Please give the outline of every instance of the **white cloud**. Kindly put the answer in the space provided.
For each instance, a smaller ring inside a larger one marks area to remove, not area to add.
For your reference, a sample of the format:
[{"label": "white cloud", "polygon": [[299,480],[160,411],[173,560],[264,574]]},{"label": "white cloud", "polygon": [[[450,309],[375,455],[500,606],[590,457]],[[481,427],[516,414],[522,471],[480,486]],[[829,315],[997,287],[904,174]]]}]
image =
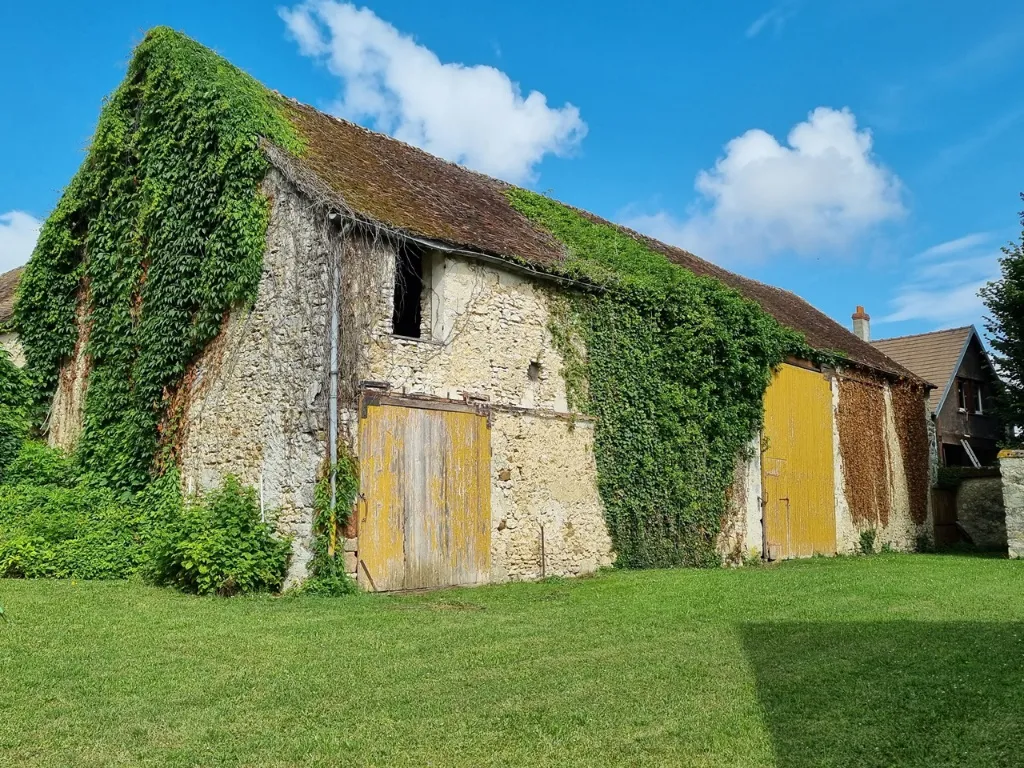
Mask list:
[{"label": "white cloud", "polygon": [[985,309],[978,292],[988,282],[999,277],[999,254],[984,246],[992,240],[990,233],[974,233],[929,247],[905,265],[907,280],[896,289],[889,314],[879,319],[879,324],[907,321],[921,321],[934,323],[937,328],[980,323]]},{"label": "white cloud", "polygon": [[904,215],[901,181],[873,157],[871,131],[859,129],[851,111],[819,107],[789,132],[785,145],[763,130],[753,129],[730,141],[713,168],[699,172],[694,185],[701,197],[689,216],[681,220],[664,211],[644,216],[628,216],[628,225],[709,258],[724,261],[785,251],[808,253],[844,249],[878,225]]},{"label": "white cloud", "polygon": [[41,226],[41,222],[32,216],[21,211],[11,211],[0,215],[0,274],[27,263],[34,248]]},{"label": "white cloud", "polygon": [[780,34],[787,21],[795,15],[797,8],[794,2],[784,2],[773,7],[754,20],[748,27],[745,34],[748,39],[755,38],[770,25],[776,35]]},{"label": "white cloud", "polygon": [[986,279],[965,284],[949,285],[934,287],[909,285],[903,288],[893,301],[894,311],[878,322],[894,322],[916,320],[934,322],[939,327],[950,327],[967,323],[976,324],[984,311],[984,306],[977,292],[989,281]]},{"label": "white cloud", "polygon": [[504,72],[489,66],[442,63],[434,53],[365,8],[330,0],[312,0],[278,12],[304,55],[320,60],[344,82],[336,112],[353,120],[368,120],[374,127],[441,157],[514,182],[527,181],[535,177],[535,167],[547,153],[565,157],[577,147],[588,129],[575,106],[549,107],[545,95],[535,90],[524,96],[519,87]]},{"label": "white cloud", "polygon": [[980,232],[970,234],[929,247],[920,253],[916,258],[923,259],[950,255],[973,249],[991,240],[991,234],[986,232]]}]

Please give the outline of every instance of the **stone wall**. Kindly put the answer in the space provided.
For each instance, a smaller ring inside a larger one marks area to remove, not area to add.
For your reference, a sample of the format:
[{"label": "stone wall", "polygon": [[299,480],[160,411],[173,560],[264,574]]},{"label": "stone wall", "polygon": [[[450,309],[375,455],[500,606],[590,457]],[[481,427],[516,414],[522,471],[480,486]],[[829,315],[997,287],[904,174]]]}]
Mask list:
[{"label": "stone wall", "polygon": [[229,473],[259,490],[265,510],[276,513],[279,532],[294,537],[289,583],[304,578],[310,553],[314,489],[327,446],[326,397],[329,302],[328,255],[323,236],[309,208],[276,173],[269,174],[263,188],[273,204],[258,298],[252,308],[232,310],[219,337],[209,345],[186,378],[184,429],[180,446],[182,481],[186,493],[216,486]]},{"label": "stone wall", "polygon": [[588,573],[612,564],[611,546],[596,485],[597,472],[593,451],[593,423],[585,419],[569,420],[546,415],[495,412],[492,417],[492,510],[491,579],[496,582],[552,576],[574,576]]},{"label": "stone wall", "polygon": [[0,334],[0,349],[7,351],[15,365],[21,367],[25,366],[25,359],[23,350],[18,338],[18,334],[13,332],[4,332]]},{"label": "stone wall", "polygon": [[[844,378],[843,387],[838,386],[838,380],[845,375],[841,371],[833,383],[834,423],[834,452],[835,456],[837,552],[843,555],[860,551],[860,532],[869,527],[876,531],[875,546],[913,552],[921,536],[930,537],[932,528],[930,507],[924,521],[919,524],[914,521],[911,508],[910,489],[894,410],[892,390],[889,383],[880,378],[866,378],[864,373],[858,372],[855,378]],[[878,422],[841,417],[843,388],[852,394],[853,389],[864,388],[881,391],[882,409]],[[880,440],[869,441],[881,451],[880,464],[869,457],[844,455],[840,445],[840,433],[842,429],[877,430]],[[871,519],[857,518],[850,507],[851,484],[869,482],[878,487],[884,498],[879,500],[884,510]],[[864,465],[872,465],[872,478],[864,477]],[[930,461],[935,461],[930,445],[924,445]],[[922,407],[922,419],[927,418]]]},{"label": "stone wall", "polygon": [[736,460],[733,483],[728,492],[727,507],[716,547],[727,565],[740,565],[749,557],[761,557],[763,550],[762,471],[761,438],[758,434]]},{"label": "stone wall", "polygon": [[1001,478],[996,474],[992,477],[968,477],[961,480],[956,492],[957,521],[972,543],[980,549],[991,551],[1005,551],[1007,546],[1007,534],[1006,515],[1003,503],[1003,490]]},{"label": "stone wall", "polygon": [[[369,328],[369,342],[358,364],[360,379],[386,383],[393,393],[424,395],[460,401],[466,395],[485,397],[492,409],[491,427],[492,477],[492,581],[532,579],[543,575],[576,576],[612,564],[614,557],[597,488],[593,425],[585,416],[568,412],[561,357],[554,347],[548,325],[554,295],[548,286],[500,266],[429,250],[425,257],[421,339],[398,337],[391,333],[397,251],[385,241],[364,239],[346,245],[363,254],[361,261],[376,261],[383,269],[368,271],[364,279],[375,285],[369,321],[356,319],[356,326]],[[540,554],[543,529],[544,557]]]},{"label": "stone wall", "polygon": [[[553,345],[548,327],[550,290],[513,272],[463,257],[431,258],[433,291],[423,314],[423,339],[408,339],[391,335],[391,318],[394,286],[393,272],[383,275],[365,378],[387,382],[398,391],[461,399],[463,391],[486,395],[492,403],[559,412],[567,412],[565,384],[561,375],[562,359]],[[393,265],[394,255],[384,257]]]},{"label": "stone wall", "polygon": [[44,425],[49,445],[69,452],[75,450],[83,428],[85,399],[88,386],[88,378],[90,367],[86,352],[89,325],[86,319],[87,304],[83,297],[80,296],[77,309],[77,323],[78,335],[72,358],[61,369],[51,408],[49,417]]},{"label": "stone wall", "polygon": [[[896,550],[912,551],[920,535],[931,535],[931,512],[926,521],[919,525],[912,519],[909,486],[894,414],[893,400],[889,385],[882,380],[866,379],[858,385],[877,393],[879,404],[877,419],[849,421],[845,429],[875,430],[870,440],[858,442],[877,446],[879,453],[878,461],[872,463],[870,480],[884,497],[881,501],[885,511],[867,520],[855,520],[850,504],[849,483],[864,482],[858,456],[845,456],[841,447],[840,430],[843,426],[840,409],[842,392],[858,382],[847,380],[844,387],[840,387],[841,372],[832,378],[832,431],[833,471],[836,529],[836,552],[842,554],[860,552],[860,533],[866,526],[876,530],[876,547],[886,546]],[[762,556],[763,528],[761,459],[759,436],[751,445],[747,454],[738,458],[734,482],[730,490],[728,511],[724,519],[718,547],[726,562],[735,564],[750,556]],[[934,451],[927,445],[930,463],[934,461]]]},{"label": "stone wall", "polygon": [[1024,558],[1024,450],[1004,450],[999,453],[998,459],[1002,482],[1002,494],[1004,505],[1008,555],[1012,558]]}]

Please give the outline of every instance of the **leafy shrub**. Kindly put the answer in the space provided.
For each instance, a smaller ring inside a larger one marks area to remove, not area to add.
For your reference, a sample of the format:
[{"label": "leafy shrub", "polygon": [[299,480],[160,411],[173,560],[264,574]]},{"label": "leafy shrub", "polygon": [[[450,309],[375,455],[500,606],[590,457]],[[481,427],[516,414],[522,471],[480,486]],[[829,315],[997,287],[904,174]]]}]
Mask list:
[{"label": "leafy shrub", "polygon": [[865,555],[873,554],[875,550],[875,543],[877,535],[876,529],[872,528],[867,528],[860,531],[859,546],[861,553]]},{"label": "leafy shrub", "polygon": [[235,477],[228,477],[222,487],[185,506],[179,515],[174,515],[162,525],[150,544],[147,575],[154,583],[178,587],[184,591],[204,595],[215,594],[225,596],[236,594],[279,589],[285,575],[290,542],[275,537],[271,526],[261,521],[255,492],[250,488],[243,487]]},{"label": "leafy shrub", "polygon": [[14,365],[6,350],[0,348],[0,482],[2,482],[7,468],[17,455],[28,432],[27,408],[29,395],[29,387],[27,379],[21,369]]},{"label": "leafy shrub", "polygon": [[136,571],[141,564],[143,552],[140,544],[149,528],[144,510],[120,499],[110,490],[102,487],[78,486],[68,488],[55,485],[22,485],[0,486],[0,577],[48,577],[93,579],[124,578]]},{"label": "leafy shrub", "polygon": [[[316,485],[314,498],[313,553],[309,569],[309,577],[302,587],[301,593],[320,596],[341,596],[358,591],[355,582],[344,569],[343,534],[359,489],[357,460],[345,449],[340,453],[338,462],[332,467],[328,466],[325,474]],[[335,505],[331,507],[331,483],[332,475],[335,481]]]},{"label": "leafy shrub", "polygon": [[0,479],[4,485],[18,485],[25,484],[41,486],[56,486],[66,488],[74,487],[79,481],[78,471],[73,459],[59,449],[51,448],[42,442],[34,440],[26,440],[20,446],[19,450]]}]

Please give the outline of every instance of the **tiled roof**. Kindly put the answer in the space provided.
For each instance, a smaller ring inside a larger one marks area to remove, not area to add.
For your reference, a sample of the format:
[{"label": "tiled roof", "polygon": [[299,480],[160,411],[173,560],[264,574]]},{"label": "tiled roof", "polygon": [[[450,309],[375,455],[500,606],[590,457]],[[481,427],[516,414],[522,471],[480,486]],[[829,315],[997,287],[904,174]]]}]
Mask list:
[{"label": "tiled roof", "polygon": [[954,374],[964,346],[973,330],[972,326],[968,326],[933,332],[874,341],[873,345],[894,360],[936,386],[929,395],[929,408],[934,412],[938,407],[950,379]]},{"label": "tiled roof", "polygon": [[21,277],[24,267],[20,267],[0,275],[0,325],[8,322],[13,316],[15,293],[16,289]]},{"label": "tiled roof", "polygon": [[[567,258],[564,246],[513,208],[505,195],[510,185],[443,160],[414,147],[287,99],[285,109],[308,145],[302,158],[292,158],[314,175],[356,214],[409,235],[528,264],[541,269],[554,269]],[[624,229],[673,262],[697,274],[715,277],[757,303],[783,324],[804,334],[809,344],[819,350],[841,352],[852,361],[895,376],[917,379],[912,373],[794,294],[732,273],[680,249]],[[593,215],[580,212],[602,223],[609,223]]]}]

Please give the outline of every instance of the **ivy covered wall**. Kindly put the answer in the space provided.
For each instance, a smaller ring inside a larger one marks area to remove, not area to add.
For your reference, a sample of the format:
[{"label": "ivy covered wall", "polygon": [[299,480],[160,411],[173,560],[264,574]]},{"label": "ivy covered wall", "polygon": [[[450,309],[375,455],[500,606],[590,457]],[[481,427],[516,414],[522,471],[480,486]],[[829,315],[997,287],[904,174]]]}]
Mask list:
[{"label": "ivy covered wall", "polygon": [[172,30],[157,27],[137,48],[124,82],[105,104],[87,158],[43,227],[36,250],[22,280],[16,312],[31,379],[35,421],[41,423],[55,391],[62,363],[72,357],[78,335],[75,312],[80,302],[88,338],[85,351],[89,380],[78,456],[85,469],[98,472],[122,490],[138,489],[149,480],[161,440],[166,407],[192,358],[216,335],[232,303],[253,301],[259,280],[269,208],[258,187],[269,166],[258,144],[261,135],[296,153],[303,149],[294,128],[284,117],[277,96],[212,52]]},{"label": "ivy covered wall", "polygon": [[714,279],[695,276],[616,228],[594,221],[565,206],[535,193],[516,189],[508,193],[514,207],[555,236],[568,250],[565,273],[601,286],[600,293],[567,293],[552,331],[565,358],[571,406],[598,418],[595,448],[601,493],[620,566],[718,565],[716,546],[737,457],[762,425],[764,395],[774,368],[792,354],[807,359],[822,359],[795,331],[785,328],[755,304]]}]

